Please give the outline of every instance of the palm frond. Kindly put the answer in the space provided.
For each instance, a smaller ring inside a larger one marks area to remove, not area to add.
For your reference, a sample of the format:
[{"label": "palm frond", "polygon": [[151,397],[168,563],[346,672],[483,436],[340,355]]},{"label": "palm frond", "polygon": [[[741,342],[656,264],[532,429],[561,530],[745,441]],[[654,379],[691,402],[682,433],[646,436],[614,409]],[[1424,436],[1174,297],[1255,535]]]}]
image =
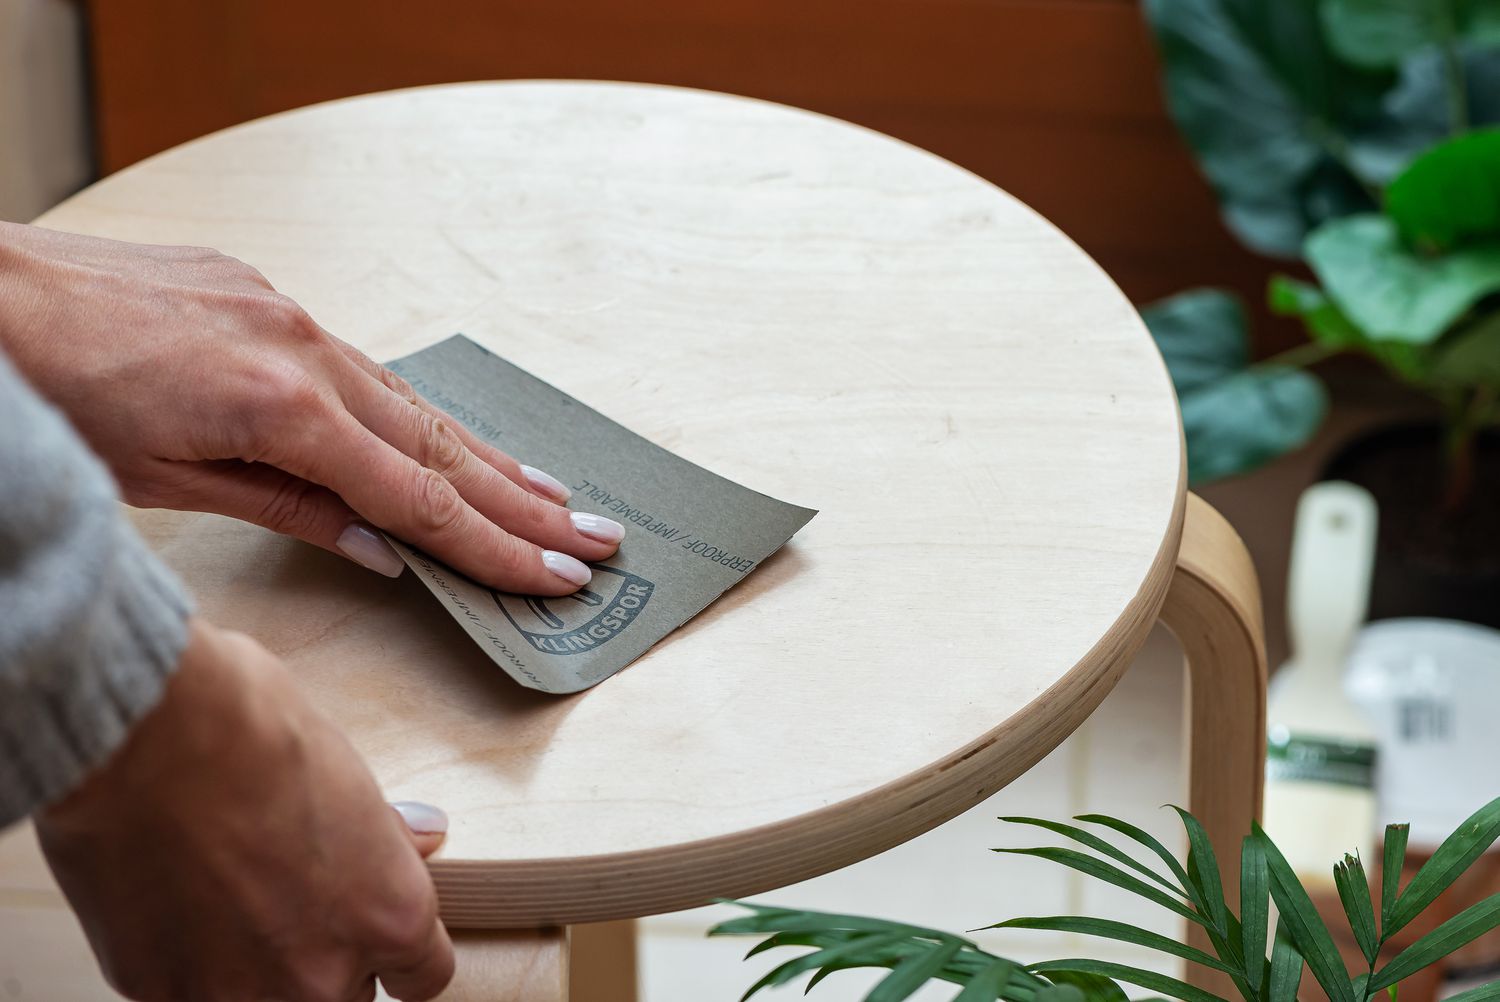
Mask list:
[{"label": "palm frond", "polygon": [[[775,967],[747,990],[744,999],[813,971],[809,989],[836,971],[858,968],[885,968],[891,971],[867,996],[867,1002],[901,1002],[929,980],[941,980],[969,987],[980,981],[979,999],[988,984],[996,984],[995,994],[986,1001],[1032,1002],[1050,983],[1011,961],[989,954],[964,937],[915,925],[874,918],[733,902],[751,913],[717,924],[708,934],[712,936],[770,934],[750,950],[748,957],[782,947],[808,947],[810,951]],[[1092,998],[1087,1002],[1112,1002]]]}]

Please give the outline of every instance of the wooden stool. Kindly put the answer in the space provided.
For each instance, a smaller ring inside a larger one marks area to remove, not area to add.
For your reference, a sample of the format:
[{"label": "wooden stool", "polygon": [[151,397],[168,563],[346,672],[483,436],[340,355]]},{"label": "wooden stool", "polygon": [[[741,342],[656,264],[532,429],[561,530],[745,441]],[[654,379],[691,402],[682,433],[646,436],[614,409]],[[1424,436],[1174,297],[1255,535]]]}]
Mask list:
[{"label": "wooden stool", "polygon": [[[1260,802],[1265,674],[1254,573],[1236,536],[1210,508],[1185,493],[1179,417],[1165,368],[1131,304],[1081,251],[1043,219],[987,182],[911,146],[835,120],[753,100],[662,87],[584,83],[498,83],[426,88],[335,102],[269,118],[190,143],[104,180],[40,219],[42,225],[138,241],[210,245],[254,264],[330,330],[383,360],[461,332],[658,443],[743,484],[823,511],[789,546],[623,674],[575,698],[545,697],[510,683],[410,576],[391,582],[309,547],[219,517],[145,511],[138,521],[216,622],[252,633],[285,658],[368,759],[390,799],[428,800],[451,812],[449,841],[432,863],[446,921],[459,932],[460,972],[446,999],[561,999],[567,995],[567,926],[631,918],[764,891],[860,860],[937,826],[1014,780],[1078,727],[1114,685],[1159,615],[1179,637],[1191,664],[1191,805],[1220,845],[1227,870]],[[615,1001],[632,997],[631,978],[592,968]]]}]

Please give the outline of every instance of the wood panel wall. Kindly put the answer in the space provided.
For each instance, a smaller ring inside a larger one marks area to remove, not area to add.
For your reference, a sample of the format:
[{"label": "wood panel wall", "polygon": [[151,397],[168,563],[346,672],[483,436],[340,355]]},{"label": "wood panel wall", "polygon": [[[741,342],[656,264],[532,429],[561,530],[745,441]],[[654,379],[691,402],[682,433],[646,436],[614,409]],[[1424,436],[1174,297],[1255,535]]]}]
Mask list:
[{"label": "wood panel wall", "polygon": [[[1164,111],[1155,56],[1134,0],[432,0],[89,0],[100,167],[109,172],[185,140],[240,121],[322,100],[404,86],[475,79],[576,77],[669,83],[740,93],[810,108],[869,126],[934,151],[996,182],[1047,215],[1095,257],[1136,302],[1145,302],[1197,283],[1233,286],[1254,305],[1262,301],[1267,265],[1239,247],[1222,228],[1211,193],[1197,173]],[[1296,330],[1257,311],[1257,338],[1262,352],[1294,341]]]}]

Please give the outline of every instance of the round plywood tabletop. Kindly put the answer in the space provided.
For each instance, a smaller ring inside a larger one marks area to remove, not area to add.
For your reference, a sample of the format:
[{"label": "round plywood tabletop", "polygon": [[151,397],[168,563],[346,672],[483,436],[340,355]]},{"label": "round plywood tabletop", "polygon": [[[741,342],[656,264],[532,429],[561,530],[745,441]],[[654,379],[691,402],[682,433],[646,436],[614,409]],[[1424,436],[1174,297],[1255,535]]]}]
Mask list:
[{"label": "round plywood tabletop", "polygon": [[433,801],[451,812],[452,833],[433,867],[452,924],[524,925],[628,917],[766,889],[852,862],[935,826],[1016,777],[1076,727],[1106,693],[1155,618],[1177,550],[1184,492],[1178,419],[1167,374],[1134,310],[1101,270],[1050,224],[991,184],[929,154],[861,128],[782,106],[703,92],[621,84],[505,83],[427,88],[341,101],[265,119],[190,143],[102,181],[39,220],[46,226],[139,241],[209,245],[251,262],[330,330],[384,360],[462,333],[650,439],[730,479],[822,512],[776,556],[620,675],[576,697],[545,696],[519,688],[481,653],[411,575],[387,581],[319,550],[214,516],[144,511],[136,519],[216,622],[252,633],[285,658],[367,757],[390,798]]}]

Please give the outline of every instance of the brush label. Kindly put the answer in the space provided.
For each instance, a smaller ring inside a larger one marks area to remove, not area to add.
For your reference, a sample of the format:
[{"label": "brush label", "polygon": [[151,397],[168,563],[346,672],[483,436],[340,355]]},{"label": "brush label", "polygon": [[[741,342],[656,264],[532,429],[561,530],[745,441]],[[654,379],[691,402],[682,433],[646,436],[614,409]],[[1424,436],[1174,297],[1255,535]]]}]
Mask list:
[{"label": "brush label", "polygon": [[1273,728],[1268,738],[1267,755],[1267,779],[1273,781],[1297,781],[1341,785],[1370,789],[1374,788],[1376,749],[1373,744],[1338,740],[1319,736],[1292,732],[1283,727]]}]

